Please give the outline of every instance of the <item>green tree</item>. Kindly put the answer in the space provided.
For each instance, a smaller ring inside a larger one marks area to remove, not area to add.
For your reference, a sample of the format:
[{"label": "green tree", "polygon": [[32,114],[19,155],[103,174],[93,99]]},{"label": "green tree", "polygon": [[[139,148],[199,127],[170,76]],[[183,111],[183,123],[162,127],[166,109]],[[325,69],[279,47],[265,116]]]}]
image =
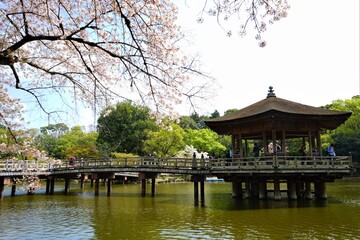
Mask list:
[{"label": "green tree", "polygon": [[97,141],[99,149],[103,155],[108,155],[112,152],[121,152],[132,153],[140,155],[144,154],[144,142],[147,138],[148,132],[158,130],[155,117],[150,114],[150,109],[147,107],[133,104],[129,101],[119,102],[115,107],[109,107],[103,110],[98,120],[98,131],[99,135]]},{"label": "green tree", "polygon": [[331,132],[339,134],[341,133],[353,135],[351,134],[360,134],[360,96],[358,95],[356,96],[355,96],[350,99],[343,100],[337,99],[339,100],[335,100],[330,104],[324,107],[331,110],[335,110],[348,112],[352,112],[352,114],[346,122],[333,131]]},{"label": "green tree", "polygon": [[226,147],[219,142],[219,139],[218,134],[207,128],[205,129],[194,130],[192,129],[188,129],[185,131],[185,135],[184,139],[186,144],[192,146],[197,149],[198,152],[218,153],[222,151],[226,150]]},{"label": "green tree", "polygon": [[216,109],[211,115],[210,117],[211,119],[214,118],[220,117],[220,114]]},{"label": "green tree", "polygon": [[40,134],[35,137],[35,144],[38,148],[43,150],[46,151],[49,156],[56,158],[62,158],[65,156],[58,149],[62,147],[60,146],[59,145],[59,138],[65,134],[69,133],[69,127],[64,123],[59,123],[57,124],[50,124],[46,126],[40,128]]},{"label": "green tree", "polygon": [[239,110],[235,108],[233,109],[229,109],[224,112],[224,116],[237,111]]},{"label": "green tree", "polygon": [[327,131],[322,137],[323,141],[323,146],[324,148],[331,143],[335,143],[335,150],[337,155],[347,155],[351,153],[354,161],[360,162],[360,100],[360,96],[358,94],[350,99],[342,100],[335,100],[330,104],[325,106],[325,108],[333,110],[353,112],[347,121],[336,129],[331,131]]},{"label": "green tree", "polygon": [[56,154],[62,159],[67,159],[72,156],[79,158],[95,158],[99,156],[98,152],[96,148],[96,141],[98,134],[97,132],[84,133],[80,126],[75,126],[67,133],[63,135],[59,138],[57,147],[55,149]]},{"label": "green tree", "polygon": [[174,123],[169,123],[168,125],[162,128],[158,131],[150,131],[148,134],[148,138],[144,144],[146,154],[154,154],[159,157],[169,157],[175,155],[185,148],[185,144],[183,140],[184,130],[178,125]]},{"label": "green tree", "polygon": [[195,120],[189,116],[183,116],[179,117],[178,121],[177,121],[180,127],[184,129],[196,129],[197,127]]}]

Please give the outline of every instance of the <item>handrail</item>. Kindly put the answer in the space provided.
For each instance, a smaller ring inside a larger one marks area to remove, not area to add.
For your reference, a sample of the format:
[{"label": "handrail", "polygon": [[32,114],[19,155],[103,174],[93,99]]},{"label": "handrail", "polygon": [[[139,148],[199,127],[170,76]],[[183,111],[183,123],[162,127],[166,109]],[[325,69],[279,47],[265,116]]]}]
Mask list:
[{"label": "handrail", "polygon": [[255,169],[261,170],[278,169],[302,169],[321,168],[344,169],[352,167],[352,160],[351,156],[324,157],[320,156],[264,156],[260,157],[232,158],[208,159],[180,158],[165,158],[143,157],[113,158],[95,159],[79,159],[72,162],[59,160],[51,162],[42,162],[34,160],[0,160],[0,171],[6,172],[17,171],[23,171],[26,169],[32,171],[53,171],[73,169],[93,169],[116,168],[151,168],[174,169],[209,169],[213,170],[230,169],[244,170]]}]

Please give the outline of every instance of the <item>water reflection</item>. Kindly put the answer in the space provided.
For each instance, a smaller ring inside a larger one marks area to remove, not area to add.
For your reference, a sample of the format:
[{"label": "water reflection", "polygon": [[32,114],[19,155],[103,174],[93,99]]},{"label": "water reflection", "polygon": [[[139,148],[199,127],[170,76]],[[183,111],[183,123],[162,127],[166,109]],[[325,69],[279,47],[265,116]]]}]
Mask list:
[{"label": "water reflection", "polygon": [[23,195],[13,197],[6,197],[0,201],[0,239],[357,239],[360,235],[358,224],[360,219],[359,180],[343,181],[329,184],[328,192],[329,199],[320,201],[315,200],[291,200],[283,199],[279,201],[272,200],[236,199],[231,198],[231,184],[205,184],[205,207],[194,207],[193,185],[189,183],[169,184],[157,184],[155,197],[141,197],[141,185],[114,185],[111,197],[107,196],[105,187],[102,188],[98,197],[94,197],[94,189],[88,186],[83,190],[74,184],[68,195],[63,195],[62,189],[53,196],[38,194],[33,196]]}]

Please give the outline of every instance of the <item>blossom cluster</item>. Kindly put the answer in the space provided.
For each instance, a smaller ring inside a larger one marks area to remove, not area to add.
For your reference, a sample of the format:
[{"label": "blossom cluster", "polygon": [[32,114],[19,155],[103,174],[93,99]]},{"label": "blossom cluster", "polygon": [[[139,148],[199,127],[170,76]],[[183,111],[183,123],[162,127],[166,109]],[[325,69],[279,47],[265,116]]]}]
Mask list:
[{"label": "blossom cluster", "polygon": [[262,39],[262,33],[267,30],[267,26],[286,17],[290,7],[287,0],[237,0],[221,0],[217,1],[207,1],[198,20],[199,24],[203,22],[204,14],[217,17],[219,24],[223,27],[228,37],[232,35],[232,30],[227,29],[226,24],[228,22],[230,26],[235,18],[235,23],[238,28],[238,32],[241,37],[243,37],[247,34],[248,24],[253,22],[255,30],[255,39],[257,40],[260,47],[265,47],[267,42]]}]

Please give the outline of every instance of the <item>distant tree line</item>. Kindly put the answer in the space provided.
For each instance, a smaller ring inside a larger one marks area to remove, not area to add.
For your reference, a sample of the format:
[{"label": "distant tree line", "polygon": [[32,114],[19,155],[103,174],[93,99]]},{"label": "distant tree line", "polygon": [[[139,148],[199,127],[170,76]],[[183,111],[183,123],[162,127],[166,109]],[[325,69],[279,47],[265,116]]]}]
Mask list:
[{"label": "distant tree line", "polygon": [[[221,116],[217,110],[208,116],[193,113],[189,116],[181,116],[175,119],[168,117],[158,119],[148,107],[137,105],[129,101],[123,101],[114,106],[108,107],[103,110],[98,118],[97,131],[87,133],[80,125],[70,128],[64,123],[52,124],[37,129],[21,130],[11,133],[17,135],[17,141],[30,144],[40,150],[44,151],[51,157],[59,159],[66,159],[72,156],[79,158],[89,158],[118,156],[122,154],[142,156],[149,155],[160,157],[178,156],[191,157],[191,153],[184,152],[186,146],[190,146],[200,152],[205,152],[214,157],[227,157],[231,148],[231,136],[220,136],[207,127],[203,121]],[[343,111],[351,111],[352,115],[346,122],[334,130],[325,131],[321,134],[322,140],[322,148],[325,149],[330,143],[334,143],[337,155],[352,155],[354,161],[360,162],[359,156],[360,142],[360,97],[355,95],[352,99],[344,100],[336,100],[322,108]],[[287,142],[289,154],[297,154],[302,142],[290,139]],[[0,142],[5,144],[13,139],[6,136],[8,132],[4,126],[0,126]],[[231,113],[238,109],[225,110],[224,115]],[[9,157],[9,153],[1,153],[0,158]],[[259,147],[263,147],[261,142],[258,141]]]}]

